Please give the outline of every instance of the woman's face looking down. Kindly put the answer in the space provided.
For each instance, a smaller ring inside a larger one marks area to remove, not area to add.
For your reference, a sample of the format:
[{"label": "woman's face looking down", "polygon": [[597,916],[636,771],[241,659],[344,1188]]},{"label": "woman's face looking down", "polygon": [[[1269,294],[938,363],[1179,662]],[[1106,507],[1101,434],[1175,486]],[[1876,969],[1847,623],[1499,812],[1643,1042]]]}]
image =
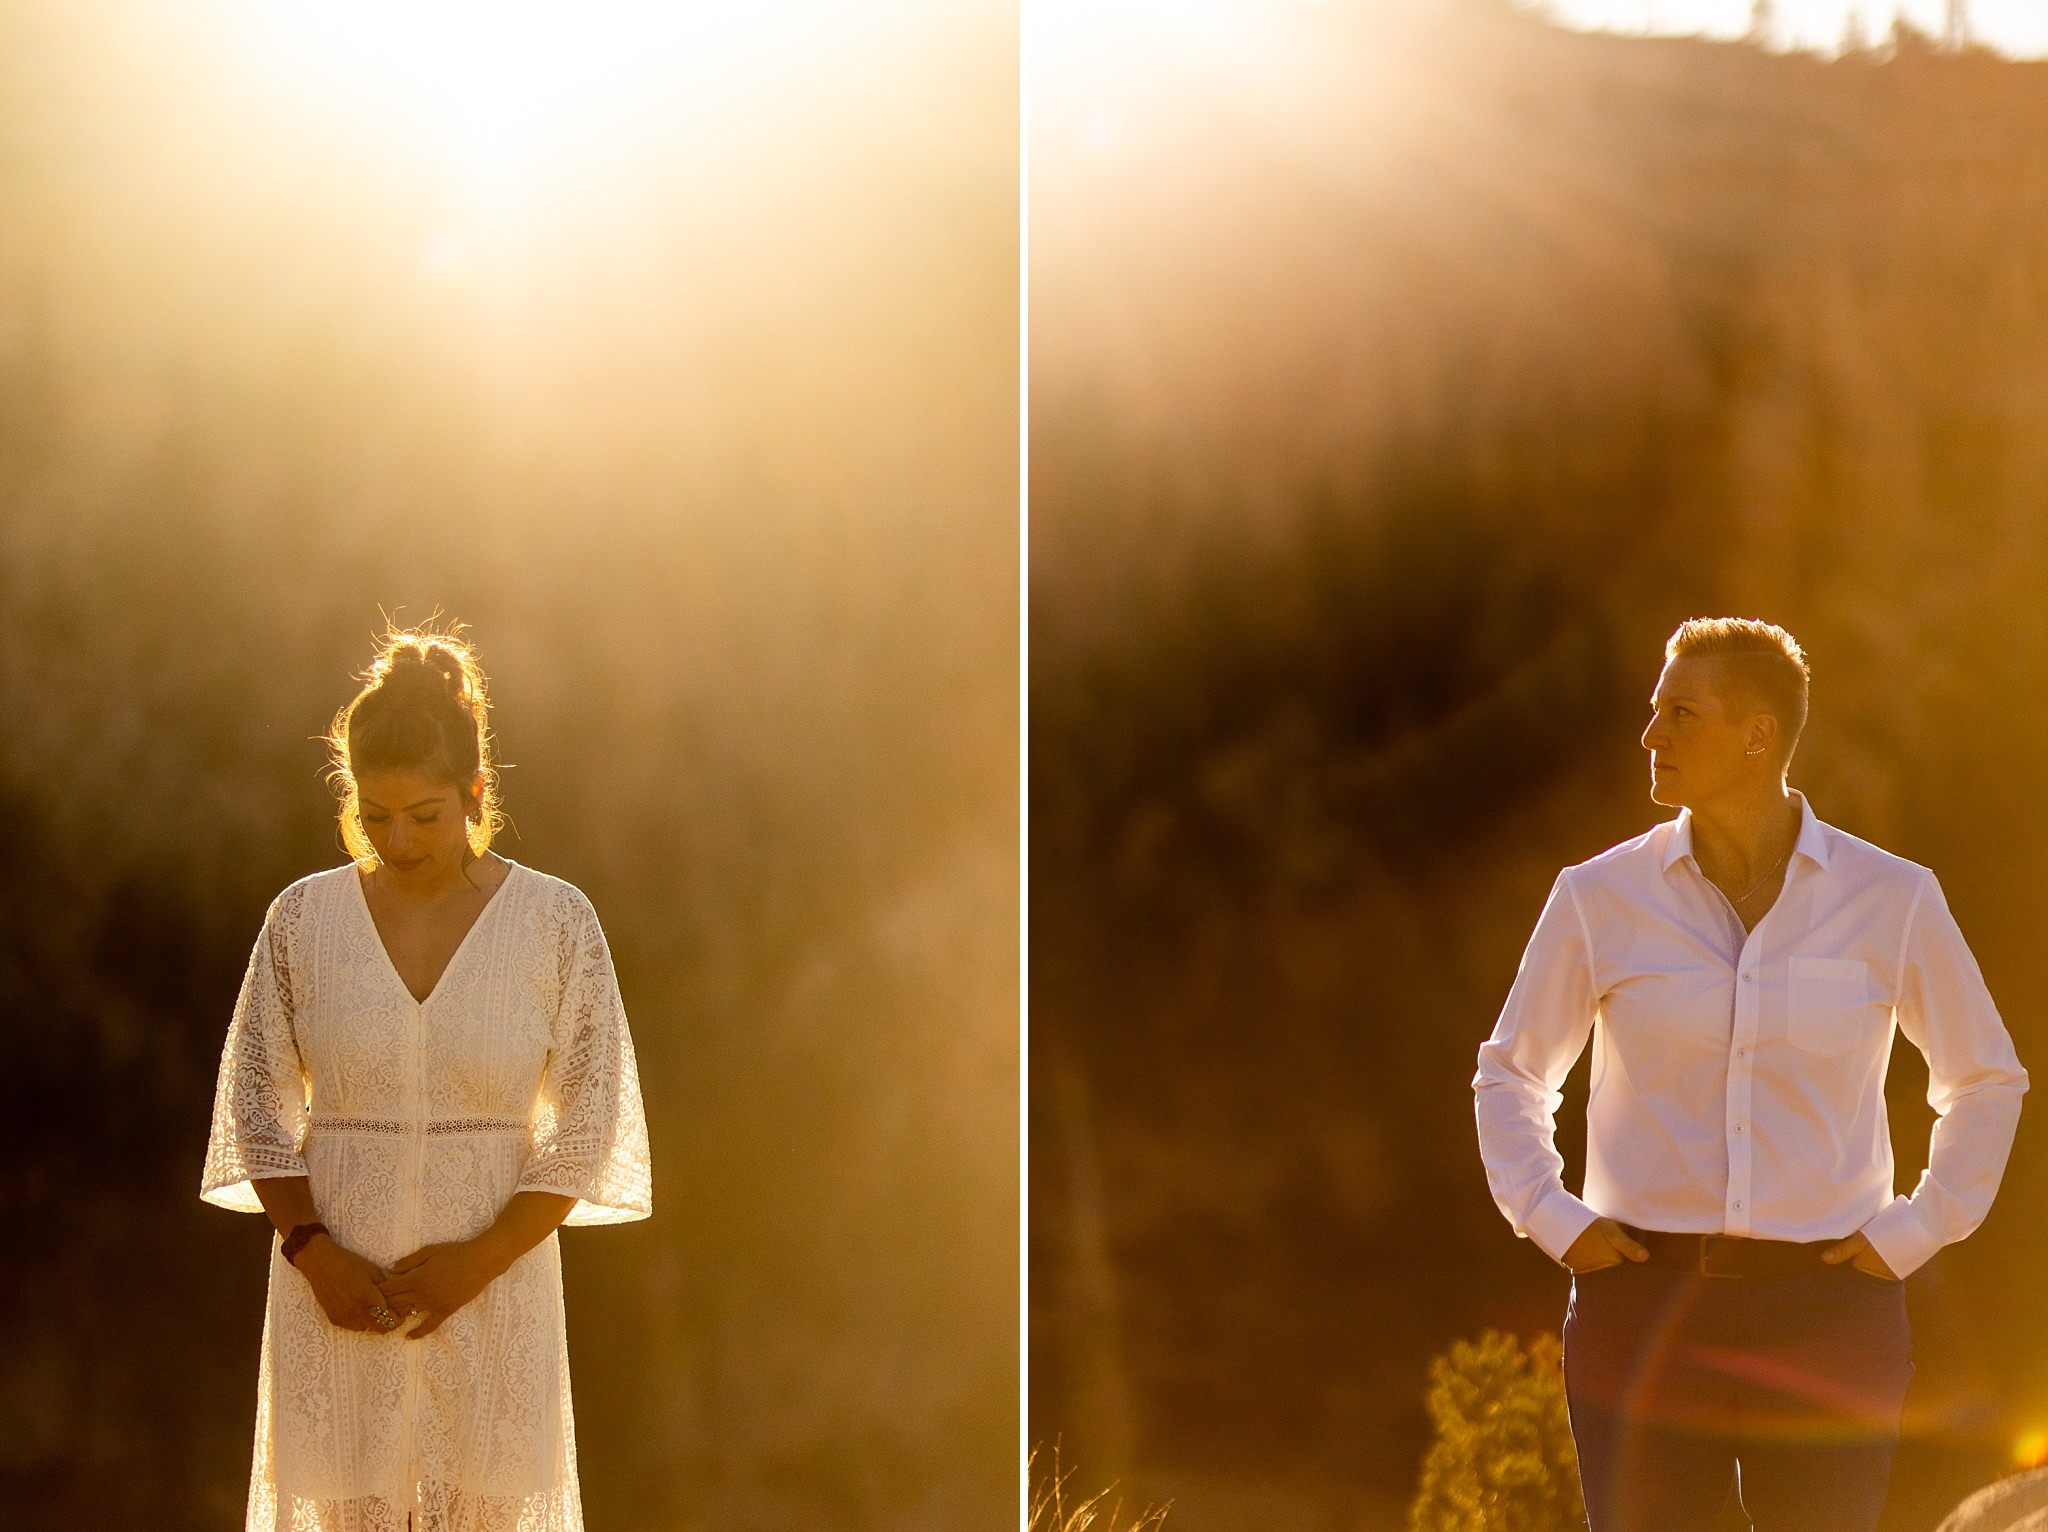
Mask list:
[{"label": "woman's face looking down", "polygon": [[466,790],[452,783],[416,772],[392,770],[361,773],[356,779],[360,822],[383,870],[407,883],[430,884],[461,874],[469,855],[467,815],[481,782]]}]

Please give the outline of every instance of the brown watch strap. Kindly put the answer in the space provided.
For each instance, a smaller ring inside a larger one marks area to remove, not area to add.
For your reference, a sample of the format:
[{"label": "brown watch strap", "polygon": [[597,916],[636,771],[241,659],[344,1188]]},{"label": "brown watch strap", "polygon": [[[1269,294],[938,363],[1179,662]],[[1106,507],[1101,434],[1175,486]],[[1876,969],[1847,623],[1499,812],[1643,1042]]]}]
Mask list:
[{"label": "brown watch strap", "polygon": [[324,1223],[312,1222],[296,1225],[284,1239],[281,1246],[281,1253],[288,1263],[296,1265],[296,1256],[315,1235],[329,1233]]}]

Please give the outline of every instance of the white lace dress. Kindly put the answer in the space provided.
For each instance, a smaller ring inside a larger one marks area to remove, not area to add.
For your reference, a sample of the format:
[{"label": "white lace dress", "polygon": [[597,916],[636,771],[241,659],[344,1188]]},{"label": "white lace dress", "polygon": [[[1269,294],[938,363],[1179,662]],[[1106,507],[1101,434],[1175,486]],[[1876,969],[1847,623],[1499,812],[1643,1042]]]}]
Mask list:
[{"label": "white lace dress", "polygon": [[[480,1234],[520,1189],[577,1196],[568,1224],[624,1222],[649,1215],[652,1177],[635,1061],[608,949],[593,909],[574,886],[514,864],[424,1002],[416,1002],[387,958],[353,865],[310,876],[281,893],[266,917],[236,1007],[222,1062],[201,1195],[218,1206],[260,1212],[251,1180],[308,1175],[318,1214],[339,1243],[384,1266],[425,1244]],[[426,1339],[340,1330],[327,1321],[305,1279],[272,1248],[247,1528],[253,1532],[570,1532],[581,1527],[558,1245],[552,1233]]]}]

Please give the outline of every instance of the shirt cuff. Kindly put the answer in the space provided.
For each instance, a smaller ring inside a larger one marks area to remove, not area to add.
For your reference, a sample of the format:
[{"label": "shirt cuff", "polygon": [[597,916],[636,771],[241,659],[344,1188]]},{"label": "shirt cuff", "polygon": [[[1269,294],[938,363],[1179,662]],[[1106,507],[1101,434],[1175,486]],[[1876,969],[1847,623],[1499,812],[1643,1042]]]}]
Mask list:
[{"label": "shirt cuff", "polygon": [[1559,1187],[1548,1192],[1530,1213],[1522,1232],[1554,1259],[1562,1263],[1564,1254],[1572,1244],[1599,1215],[1579,1198]]},{"label": "shirt cuff", "polygon": [[1940,1248],[1940,1242],[1926,1230],[1906,1197],[1898,1196],[1860,1230],[1894,1275],[1903,1278],[1922,1265]]}]

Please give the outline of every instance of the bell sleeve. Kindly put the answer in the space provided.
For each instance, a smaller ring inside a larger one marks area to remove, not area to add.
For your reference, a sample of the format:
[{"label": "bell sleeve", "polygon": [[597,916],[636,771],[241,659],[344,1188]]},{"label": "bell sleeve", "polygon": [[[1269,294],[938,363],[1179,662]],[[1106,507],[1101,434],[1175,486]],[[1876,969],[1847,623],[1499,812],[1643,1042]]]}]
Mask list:
[{"label": "bell sleeve", "polygon": [[252,953],[235,1006],[220,1065],[210,1135],[200,1190],[203,1201],[236,1211],[263,1212],[251,1183],[262,1178],[305,1176],[308,1172],[300,1150],[309,1122],[307,1081],[294,1031],[293,991],[285,935],[302,891],[288,889],[271,906]]},{"label": "bell sleeve", "polygon": [[562,921],[561,983],[553,1027],[553,1041],[541,1086],[530,1155],[517,1189],[571,1195],[579,1199],[564,1221],[569,1225],[620,1223],[645,1218],[651,1213],[651,1169],[647,1131],[634,1052],[609,950],[595,912],[580,894],[570,890]]}]

